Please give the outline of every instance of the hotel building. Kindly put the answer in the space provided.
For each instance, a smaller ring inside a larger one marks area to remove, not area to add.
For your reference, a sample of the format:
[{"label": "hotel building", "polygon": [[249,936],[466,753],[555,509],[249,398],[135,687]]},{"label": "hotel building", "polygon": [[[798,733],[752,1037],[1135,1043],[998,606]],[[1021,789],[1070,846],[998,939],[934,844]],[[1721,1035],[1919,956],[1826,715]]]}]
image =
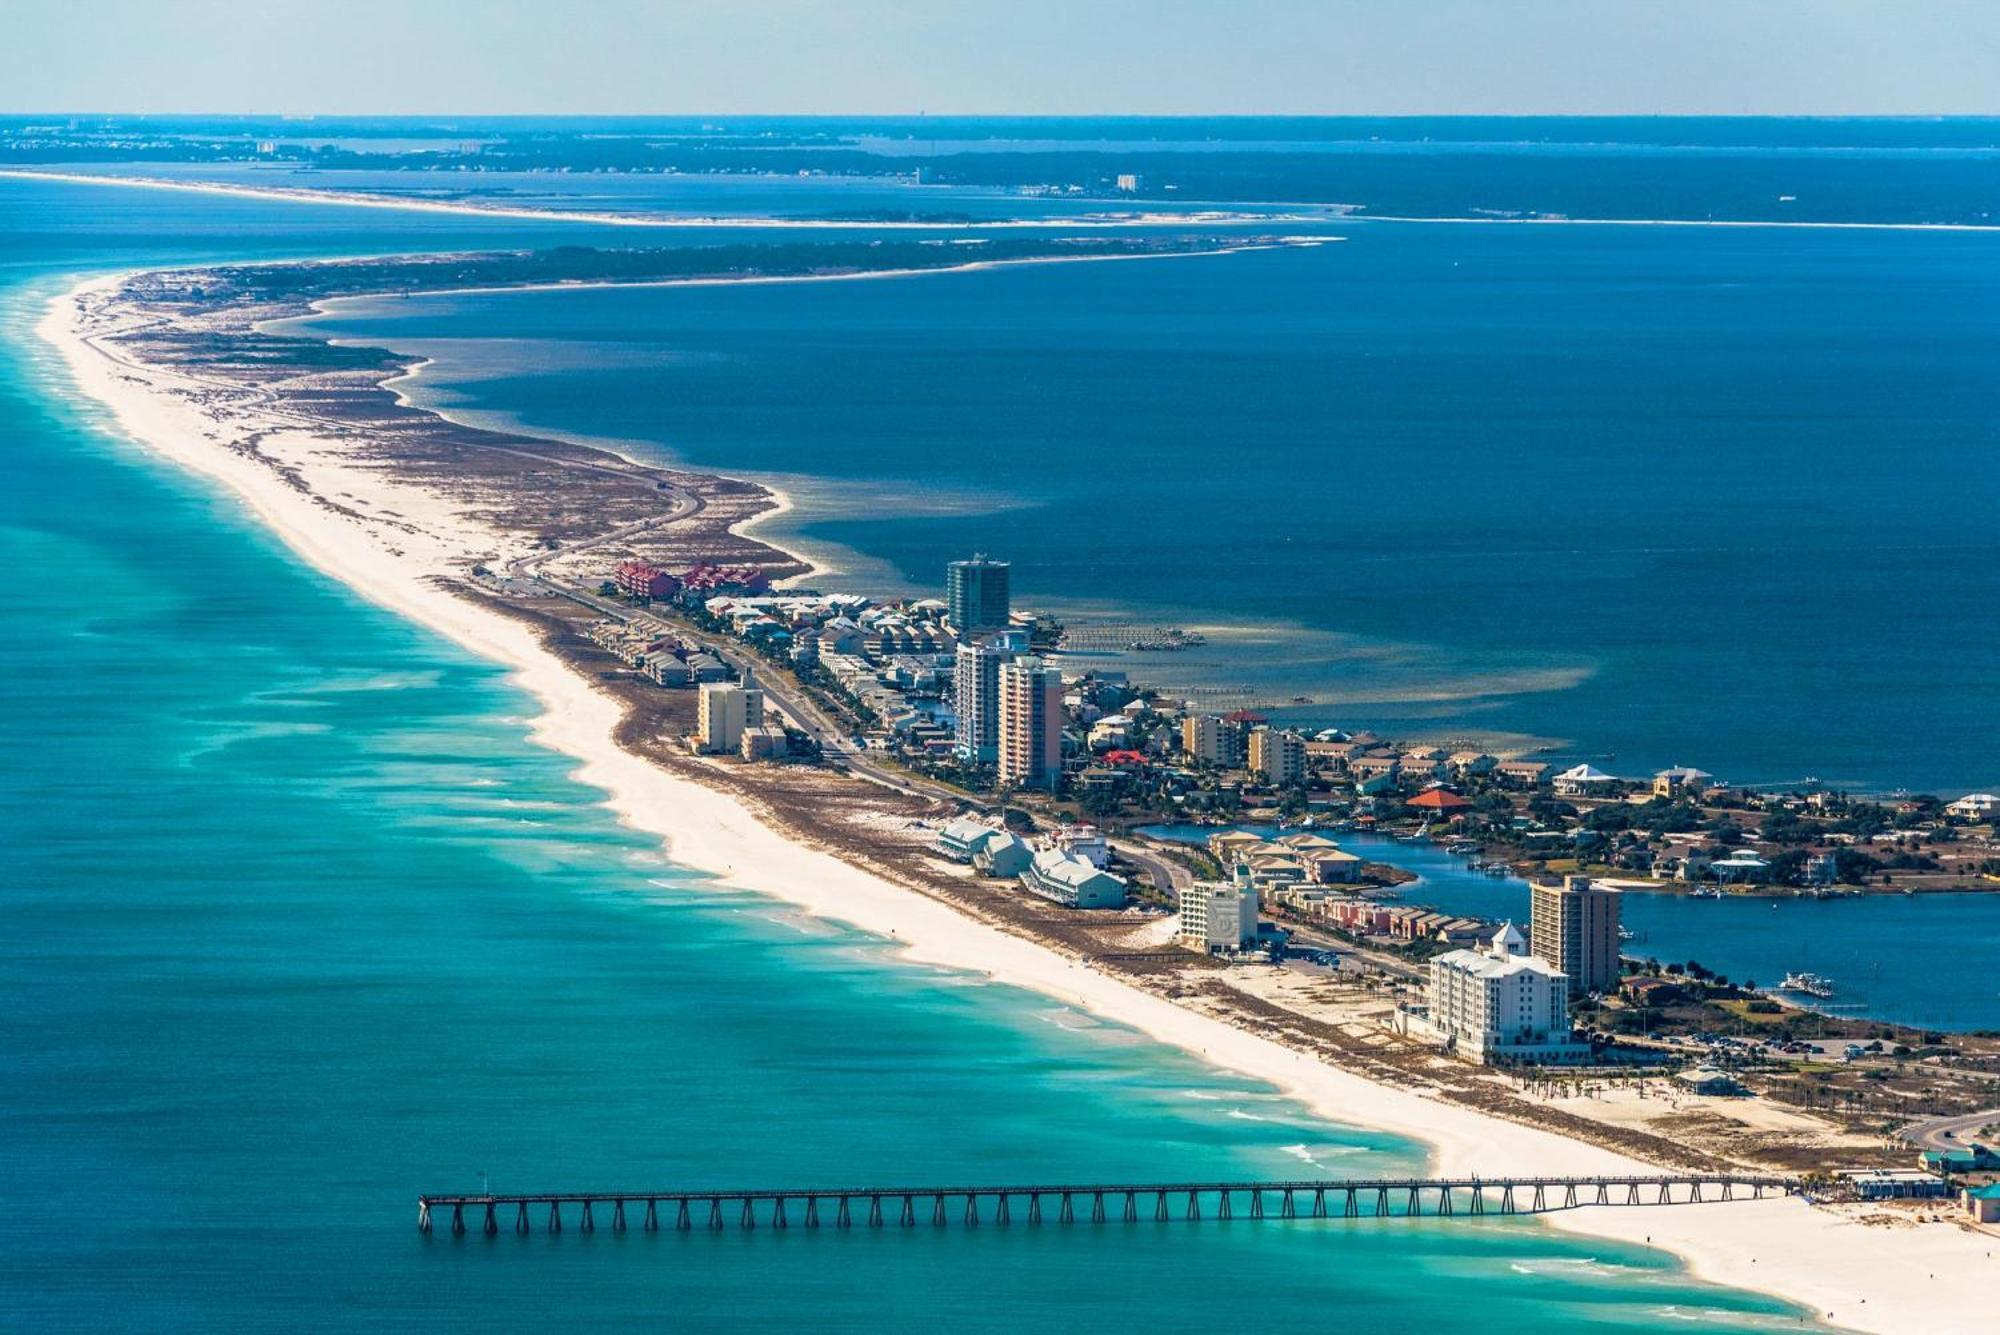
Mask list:
[{"label": "hotel building", "polygon": [[1235,882],[1200,882],[1179,891],[1180,920],[1177,935],[1181,944],[1190,949],[1208,952],[1242,950],[1256,943],[1258,932],[1259,901],[1257,891],[1246,878]]},{"label": "hotel building", "polygon": [[1503,925],[1483,950],[1459,949],[1432,960],[1427,1029],[1455,1055],[1486,1064],[1581,1061],[1589,1055],[1590,1048],[1573,1040],[1568,1016],[1570,980],[1544,960],[1527,954],[1523,937],[1510,923]]}]

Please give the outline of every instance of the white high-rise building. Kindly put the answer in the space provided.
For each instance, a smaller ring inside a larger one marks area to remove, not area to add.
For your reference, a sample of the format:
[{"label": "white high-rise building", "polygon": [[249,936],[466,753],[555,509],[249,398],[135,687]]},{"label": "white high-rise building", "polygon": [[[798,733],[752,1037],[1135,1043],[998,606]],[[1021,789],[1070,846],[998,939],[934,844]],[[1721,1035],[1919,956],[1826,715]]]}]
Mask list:
[{"label": "white high-rise building", "polygon": [[1578,1061],[1588,1056],[1589,1046],[1573,1041],[1569,1018],[1569,979],[1546,961],[1526,953],[1527,945],[1519,930],[1505,923],[1483,950],[1459,949],[1432,960],[1427,1024],[1431,1033],[1459,1056],[1487,1064]]},{"label": "white high-rise building", "polygon": [[992,765],[997,760],[1000,730],[1000,668],[1014,657],[1010,648],[989,640],[958,645],[954,662],[954,748],[961,761],[980,766]]},{"label": "white high-rise building", "polygon": [[740,749],[744,732],[761,728],[763,721],[763,693],[756,685],[753,674],[746,670],[741,684],[718,682],[703,683],[700,689],[697,739],[701,752],[718,754],[735,752]]},{"label": "white high-rise building", "polygon": [[1258,934],[1259,901],[1257,891],[1247,880],[1240,882],[1200,882],[1179,891],[1180,920],[1177,939],[1186,947],[1207,952],[1241,950],[1254,944]]}]

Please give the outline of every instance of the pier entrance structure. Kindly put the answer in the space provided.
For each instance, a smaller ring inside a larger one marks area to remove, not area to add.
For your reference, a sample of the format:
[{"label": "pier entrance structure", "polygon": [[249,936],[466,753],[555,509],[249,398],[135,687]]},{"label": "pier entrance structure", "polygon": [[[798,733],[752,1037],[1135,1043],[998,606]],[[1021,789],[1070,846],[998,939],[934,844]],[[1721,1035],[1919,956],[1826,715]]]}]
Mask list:
[{"label": "pier entrance structure", "polygon": [[417,1225],[424,1234],[447,1228],[453,1235],[576,1231],[778,1229],[1130,1224],[1210,1219],[1455,1218],[1535,1214],[1576,1208],[1687,1205],[1795,1194],[1802,1184],[1793,1178],[1726,1174],[1684,1174],[1645,1177],[1463,1178],[894,1187],[435,1194],[419,1195]]}]

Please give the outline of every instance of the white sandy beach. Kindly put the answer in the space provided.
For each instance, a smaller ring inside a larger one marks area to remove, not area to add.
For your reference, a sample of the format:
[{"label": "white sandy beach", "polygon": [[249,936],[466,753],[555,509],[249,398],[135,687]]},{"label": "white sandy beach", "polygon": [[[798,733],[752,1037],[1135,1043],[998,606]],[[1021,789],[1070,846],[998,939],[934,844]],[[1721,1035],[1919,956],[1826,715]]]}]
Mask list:
[{"label": "white sandy beach", "polygon": [[[79,391],[105,406],[120,431],[138,445],[229,490],[306,561],[382,606],[426,625],[476,654],[507,666],[542,710],[531,726],[536,741],[575,758],[577,778],[599,789],[624,821],[665,841],[675,862],[712,873],[729,886],[779,897],[814,913],[900,942],[907,958],[930,965],[972,971],[1087,1009],[1229,1070],[1276,1085],[1328,1118],[1426,1141],[1442,1171],[1486,1175],[1646,1172],[1647,1166],[1599,1148],[1366,1081],[1135,988],[771,832],[731,797],[667,774],[612,744],[620,707],[539,646],[529,628],[436,588],[430,576],[461,571],[471,556],[509,551],[510,542],[469,514],[341,457],[340,445],[236,403],[219,420],[168,373],[116,362],[92,343],[91,303],[118,280],[98,278],[54,300],[38,329],[64,359]],[[1996,1329],[1991,1296],[2000,1282],[1994,1239],[1950,1227],[1874,1227],[1794,1199],[1666,1208],[1602,1208],[1549,1216],[1556,1228],[1668,1248],[1706,1280],[1782,1296],[1841,1326],[1883,1332],[1965,1335]],[[344,495],[368,520],[327,509],[224,442],[259,431],[320,495]]]}]

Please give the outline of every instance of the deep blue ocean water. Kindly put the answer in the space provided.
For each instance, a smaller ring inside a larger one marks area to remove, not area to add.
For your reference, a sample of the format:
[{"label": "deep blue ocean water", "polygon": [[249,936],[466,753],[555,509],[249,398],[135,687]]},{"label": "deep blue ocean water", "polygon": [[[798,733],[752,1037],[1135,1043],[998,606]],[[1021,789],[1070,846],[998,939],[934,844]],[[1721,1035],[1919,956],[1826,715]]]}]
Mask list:
[{"label": "deep blue ocean water", "polygon": [[21,1331],[524,1330],[626,1323],[690,1329],[1148,1329],[1281,1319],[1413,1333],[1472,1305],[1493,1332],[1794,1325],[1784,1305],[1694,1284],[1646,1250],[1553,1237],[1529,1223],[1229,1225],[1010,1231],[424,1240],[410,1226],[419,1189],[707,1183],[879,1178],[1409,1172],[1418,1147],[1317,1120],[1269,1092],[1037,997],[898,963],[880,940],[800,917],[775,900],[717,892],[614,823],[559,758],[523,740],[528,701],[496,672],[303,568],[233,503],[135,450],[74,398],[32,329],[46,299],[80,275],[154,263],[543,241],[542,226],[0,181],[0,553],[9,577],[0,650],[0,1174],[0,1325]]},{"label": "deep blue ocean water", "polygon": [[1223,687],[1239,700],[1315,703],[1283,712],[1301,722],[1552,745],[1625,773],[1693,763],[1733,781],[1946,790],[2000,786],[2000,463],[1991,389],[2000,336],[2000,235],[1922,231],[1351,223],[1328,229],[1349,239],[1314,249],[840,283],[454,296],[349,306],[316,327],[434,356],[413,390],[421,400],[476,419],[611,439],[709,466],[774,476],[803,503],[791,529],[809,544],[833,544],[850,584],[935,589],[945,560],[978,549],[1012,559],[1022,601],[1209,627],[1215,642],[1201,654],[1133,659],[1136,672]]}]

